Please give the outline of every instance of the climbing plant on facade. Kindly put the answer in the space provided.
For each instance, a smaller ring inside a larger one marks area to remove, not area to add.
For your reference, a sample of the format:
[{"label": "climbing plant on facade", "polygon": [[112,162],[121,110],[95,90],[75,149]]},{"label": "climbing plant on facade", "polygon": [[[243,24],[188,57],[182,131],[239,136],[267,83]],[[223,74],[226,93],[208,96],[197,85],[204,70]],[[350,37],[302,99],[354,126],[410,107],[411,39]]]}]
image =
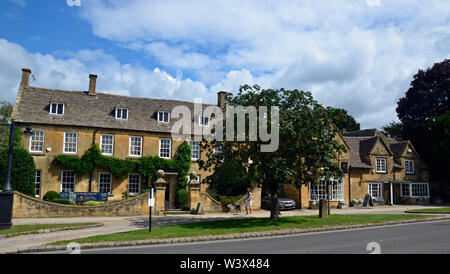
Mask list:
[{"label": "climbing plant on facade", "polygon": [[186,188],[187,182],[187,177],[191,164],[190,146],[185,141],[178,147],[174,160],[164,159],[157,156],[146,156],[135,160],[129,159],[122,159],[103,156],[99,147],[97,144],[93,144],[81,157],[77,156],[61,155],[56,156],[53,162],[54,164],[73,170],[78,175],[83,175],[93,171],[96,167],[100,167],[108,171],[117,178],[125,178],[130,173],[139,173],[147,183],[149,178],[150,178],[156,174],[157,170],[161,169],[178,173],[178,187]]}]

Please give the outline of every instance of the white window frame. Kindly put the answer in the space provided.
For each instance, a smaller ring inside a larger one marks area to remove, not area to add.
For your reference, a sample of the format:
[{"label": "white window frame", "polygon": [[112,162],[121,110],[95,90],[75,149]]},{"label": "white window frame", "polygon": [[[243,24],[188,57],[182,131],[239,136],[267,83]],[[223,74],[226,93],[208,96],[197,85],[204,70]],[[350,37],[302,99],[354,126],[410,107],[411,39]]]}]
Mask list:
[{"label": "white window frame", "polygon": [[[141,191],[141,175],[139,174],[129,174],[128,177],[127,185],[127,189],[129,193],[135,195],[135,194],[139,194]],[[139,191],[135,192],[130,191],[130,176],[137,176],[139,178],[138,185],[138,190]]]},{"label": "white window frame", "polygon": [[[50,109],[49,111],[51,115],[55,115],[62,116],[64,115],[65,108],[65,104],[60,102],[51,102],[50,105]],[[58,106],[61,105],[62,105],[62,114],[59,114],[58,111]],[[54,113],[52,112],[52,108],[55,104],[56,108],[56,112]]]},{"label": "white window frame", "polygon": [[[45,130],[34,130],[33,129],[32,134],[29,138],[29,151],[31,152],[38,153],[42,153],[44,152],[45,144]],[[32,150],[32,142],[33,134],[37,132],[42,132],[42,150]]]},{"label": "white window frame", "polygon": [[[128,120],[129,115],[129,111],[128,108],[116,108],[115,111],[115,118],[119,120],[124,120]],[[126,110],[127,114],[126,118],[124,119],[123,116],[123,110]],[[120,109],[120,115],[121,113],[120,118],[118,115]]]},{"label": "white window frame", "polygon": [[[410,159],[406,160],[405,161],[405,174],[406,174],[410,175],[415,173],[414,166],[414,160],[408,160]],[[412,168],[412,171],[407,169],[410,167]],[[410,163],[411,163],[411,165],[407,164]]]},{"label": "white window frame", "polygon": [[[312,201],[318,201],[321,199],[328,199],[327,195],[326,182],[323,180],[321,180],[319,185],[311,185],[313,184],[309,183],[309,200]],[[344,183],[342,179],[331,179],[330,186],[330,201],[343,201],[344,199]],[[316,199],[313,199],[313,191],[312,186],[317,188],[318,191],[314,195]],[[339,193],[336,192],[339,191]]]},{"label": "white window frame", "polygon": [[[200,114],[198,122],[199,126],[206,127],[204,126],[209,126],[210,122],[210,117],[205,116],[201,115]],[[204,122],[204,118],[207,118],[208,120],[208,121],[205,125]]]},{"label": "white window frame", "polygon": [[[42,170],[40,169],[36,169],[35,172],[35,197],[40,198],[40,197],[42,194]],[[40,195],[36,194],[36,190],[39,189],[39,194]],[[39,176],[38,175],[39,172]],[[39,181],[38,179],[39,178]],[[40,187],[37,187],[38,186]]]},{"label": "white window frame", "polygon": [[[113,181],[112,174],[110,173],[99,173],[98,180],[98,191],[100,194],[100,189],[102,184],[101,180],[101,176],[104,175],[109,175],[110,179],[109,183],[110,187],[110,192],[107,192],[108,194],[112,194],[112,179]],[[105,192],[101,192],[104,193],[105,193]]]},{"label": "white window frame", "polygon": [[[143,137],[141,136],[130,136],[129,139],[129,156],[132,157],[140,157],[142,156],[143,142]],[[140,148],[139,155],[136,155],[131,153],[132,151],[132,138],[139,138],[140,140]]]},{"label": "white window frame", "polygon": [[64,172],[72,172],[73,174],[74,181],[73,184],[73,192],[77,191],[76,190],[76,173],[72,170],[62,170],[61,173],[61,181],[60,192],[63,192],[63,184],[69,184],[64,182],[63,183],[64,176]]},{"label": "white window frame", "polygon": [[[376,173],[387,173],[387,159],[383,157],[377,157],[375,163],[376,169]],[[380,164],[380,167],[382,167],[382,164],[381,163],[384,162],[384,170],[382,169],[378,169],[378,163],[379,159],[381,161]]]},{"label": "white window frame", "polygon": [[[383,188],[382,183],[368,183],[368,194],[371,195],[372,198],[383,198]],[[373,185],[377,185],[377,191],[379,192],[379,196],[373,196],[373,189],[370,187]]]},{"label": "white window frame", "polygon": [[[63,147],[63,153],[66,154],[77,154],[78,152],[78,133],[76,132],[64,132]],[[70,152],[72,151],[67,152],[66,149],[66,134],[75,134],[76,138],[75,147],[75,152]]]},{"label": "white window frame", "polygon": [[[162,158],[167,159],[171,159],[172,151],[172,140],[168,138],[160,138],[159,143],[159,157]],[[169,157],[165,157],[161,155],[161,149],[162,141],[164,140],[168,140],[169,142]]]},{"label": "white window frame", "polygon": [[[114,152],[114,144],[115,138],[114,134],[101,134],[100,139],[100,149],[102,153],[102,155],[104,155],[113,156]],[[104,135],[106,137],[112,137],[112,142],[111,147],[112,145],[111,152],[112,153],[107,153],[103,152],[103,139]]]},{"label": "white window frame", "polygon": [[[201,155],[201,145],[200,141],[190,141],[189,144],[191,148],[191,160],[196,160],[200,159]],[[194,157],[194,154],[193,143],[198,143],[198,157]]]},{"label": "white window frame", "polygon": [[[430,196],[429,183],[402,183],[400,187],[400,193],[401,197],[416,198],[424,197],[425,198],[429,198]],[[413,185],[425,185],[426,187],[427,194],[426,196],[422,195],[421,196],[413,195]],[[403,185],[408,185],[409,195],[404,195],[403,192]]]},{"label": "white window frame", "polygon": [[[158,111],[157,114],[157,121],[160,123],[169,123],[170,121],[170,112],[168,111]],[[165,121],[164,120],[164,114],[166,114],[167,112],[167,119],[169,120]],[[162,114],[163,119],[161,121],[160,118],[160,114]]]}]

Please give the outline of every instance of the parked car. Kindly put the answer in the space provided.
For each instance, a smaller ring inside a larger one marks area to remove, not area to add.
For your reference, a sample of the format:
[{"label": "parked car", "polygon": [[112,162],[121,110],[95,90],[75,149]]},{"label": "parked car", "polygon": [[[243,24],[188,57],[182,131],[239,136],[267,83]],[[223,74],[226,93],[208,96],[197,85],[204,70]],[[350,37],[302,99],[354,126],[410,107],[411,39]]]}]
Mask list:
[{"label": "parked car", "polygon": [[[291,210],[296,208],[296,203],[293,199],[285,197],[282,196],[284,195],[279,195],[278,200],[278,206],[280,210]],[[271,197],[270,193],[265,193],[263,192],[261,196],[261,208],[266,209],[270,209],[271,207]]]}]

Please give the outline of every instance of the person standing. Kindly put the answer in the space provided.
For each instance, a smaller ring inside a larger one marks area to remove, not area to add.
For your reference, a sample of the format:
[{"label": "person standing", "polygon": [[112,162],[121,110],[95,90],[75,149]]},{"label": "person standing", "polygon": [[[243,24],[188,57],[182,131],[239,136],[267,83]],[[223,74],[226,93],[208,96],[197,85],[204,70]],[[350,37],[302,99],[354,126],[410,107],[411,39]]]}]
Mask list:
[{"label": "person standing", "polygon": [[245,200],[245,205],[246,215],[249,215],[249,211],[251,216],[252,212],[252,200],[253,196],[250,188],[247,188],[247,196]]}]

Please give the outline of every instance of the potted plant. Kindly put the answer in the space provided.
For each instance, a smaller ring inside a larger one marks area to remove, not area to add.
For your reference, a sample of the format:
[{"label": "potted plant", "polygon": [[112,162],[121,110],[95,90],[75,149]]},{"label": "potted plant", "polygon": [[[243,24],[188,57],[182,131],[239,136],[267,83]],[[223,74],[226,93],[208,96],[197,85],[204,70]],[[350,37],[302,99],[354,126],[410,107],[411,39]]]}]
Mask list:
[{"label": "potted plant", "polygon": [[310,204],[310,209],[319,209],[319,201],[311,201]]}]

